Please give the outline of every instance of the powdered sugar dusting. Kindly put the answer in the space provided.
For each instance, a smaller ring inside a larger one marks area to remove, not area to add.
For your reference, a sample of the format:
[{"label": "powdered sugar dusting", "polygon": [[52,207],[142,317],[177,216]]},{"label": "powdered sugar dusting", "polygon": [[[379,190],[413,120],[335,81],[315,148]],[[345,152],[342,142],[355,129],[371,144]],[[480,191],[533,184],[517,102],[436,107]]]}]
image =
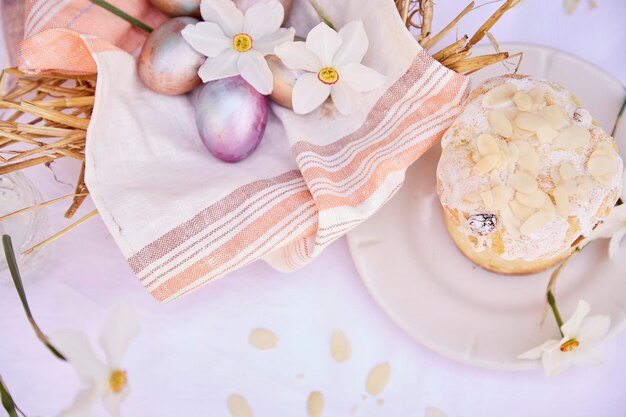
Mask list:
[{"label": "powdered sugar dusting", "polygon": [[[601,211],[614,201],[606,201],[610,197],[617,197],[622,186],[623,161],[616,155],[620,171],[603,184],[595,180],[589,190],[587,198],[569,198],[569,219],[558,214],[537,230],[524,234],[519,231],[520,222],[516,222],[509,209],[487,210],[484,201],[479,198],[470,198],[494,186],[494,180],[506,184],[516,168],[516,163],[509,163],[493,175],[480,174],[473,168],[477,161],[473,157],[477,148],[477,137],[485,132],[495,135],[487,117],[488,111],[495,109],[505,112],[516,107],[513,101],[508,100],[488,110],[483,107],[482,100],[485,92],[505,83],[513,84],[519,92],[543,94],[543,101],[538,112],[548,105],[559,105],[567,115],[569,125],[577,125],[589,129],[591,138],[586,145],[573,150],[556,149],[552,143],[542,142],[534,135],[523,140],[531,145],[540,158],[537,180],[539,189],[549,195],[552,201],[549,206],[554,207],[553,193],[555,188],[554,173],[565,161],[573,166],[578,178],[593,178],[587,168],[589,157],[600,142],[613,140],[600,128],[594,125],[592,116],[586,109],[580,108],[575,97],[561,86],[547,81],[518,76],[494,78],[477,87],[481,94],[474,95],[442,140],[443,153],[437,169],[437,177],[440,183],[440,200],[448,211],[456,211],[462,219],[459,231],[475,238],[477,252],[492,246],[491,235],[482,236],[471,229],[467,218],[473,215],[492,214],[498,216],[498,229],[502,231],[502,240],[504,244],[503,258],[508,260],[521,259],[529,261],[555,257],[564,252],[579,235],[588,235],[603,215]],[[568,232],[573,217],[579,228],[574,234]],[[499,143],[505,147],[510,140],[498,136]]]}]

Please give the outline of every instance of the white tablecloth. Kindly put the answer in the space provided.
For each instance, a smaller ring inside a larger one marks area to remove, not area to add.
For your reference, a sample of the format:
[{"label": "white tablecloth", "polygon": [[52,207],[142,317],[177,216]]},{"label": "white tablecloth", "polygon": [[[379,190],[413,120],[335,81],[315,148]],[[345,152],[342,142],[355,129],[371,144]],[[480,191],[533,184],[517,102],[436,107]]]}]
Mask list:
[{"label": "white tablecloth", "polygon": [[[624,383],[626,376],[626,333],[608,343],[606,366],[575,370],[548,380],[541,370],[513,373],[476,369],[449,361],[415,343],[390,321],[369,296],[354,269],[344,238],[334,244],[313,264],[299,272],[283,276],[259,261],[178,301],[163,306],[152,299],[136,281],[100,219],[94,219],[52,246],[50,260],[45,276],[26,288],[38,324],[49,333],[64,327],[82,328],[96,341],[99,326],[117,302],[128,299],[141,315],[142,331],[124,358],[132,393],[122,406],[123,415],[140,417],[193,416],[228,416],[226,397],[236,392],[248,399],[255,416],[306,416],[306,400],[310,391],[322,391],[326,400],[326,416],[423,416],[427,407],[438,407],[450,417],[527,417],[531,416],[616,417],[626,415]],[[565,16],[560,1],[527,0],[521,7],[505,16],[493,31],[499,41],[527,41],[564,49],[590,60],[626,84],[625,26],[626,2],[619,0],[598,0],[598,9],[590,12],[584,0],[574,16]],[[69,403],[80,384],[70,367],[51,356],[36,339],[25,318],[13,287],[0,285],[0,371],[14,395],[14,399],[29,416],[52,416]],[[364,396],[366,375],[380,362],[390,362],[391,381],[379,397]],[[341,365],[331,358],[328,343],[334,330],[344,330],[352,344],[353,358]],[[48,170],[41,168],[30,171],[47,199],[72,192],[72,187],[55,181]],[[273,330],[279,338],[278,348],[268,351],[255,350],[247,343],[250,330],[261,327]],[[447,22],[464,6],[463,2],[441,1],[437,3],[435,20],[438,27]],[[471,14],[458,30],[461,35],[481,24],[493,4]],[[64,163],[54,169],[61,181],[71,179],[75,164]],[[54,230],[64,226],[60,216],[65,207],[63,203],[49,210]],[[83,206],[79,216],[92,208]],[[94,415],[105,415],[100,408]]]}]

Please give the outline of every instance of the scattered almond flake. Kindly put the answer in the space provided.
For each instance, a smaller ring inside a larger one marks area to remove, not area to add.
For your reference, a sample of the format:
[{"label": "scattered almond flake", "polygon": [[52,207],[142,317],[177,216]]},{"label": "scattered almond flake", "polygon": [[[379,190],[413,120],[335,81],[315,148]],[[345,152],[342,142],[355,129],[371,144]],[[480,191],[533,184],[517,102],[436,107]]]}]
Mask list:
[{"label": "scattered almond flake", "polygon": [[253,330],[250,334],[249,339],[249,344],[254,347],[260,350],[267,350],[275,348],[277,345],[278,339],[275,334],[271,331],[266,329],[259,329],[261,328]]},{"label": "scattered almond flake", "polygon": [[522,225],[520,229],[521,233],[527,235],[533,233],[538,230],[542,227],[548,222],[550,217],[546,212],[542,211],[538,211],[528,218]]},{"label": "scattered almond flake", "polygon": [[331,338],[331,352],[332,356],[337,362],[341,363],[346,361],[350,359],[351,355],[351,346],[349,341],[345,334],[341,331],[335,331]]},{"label": "scattered almond flake", "polygon": [[568,195],[575,195],[577,192],[577,179],[572,179],[561,182],[559,186],[563,187],[567,191]]},{"label": "scattered almond flake", "polygon": [[521,91],[517,91],[513,97],[513,101],[516,105],[519,110],[527,112],[531,110],[533,105],[533,101],[532,97],[528,94]]},{"label": "scattered almond flake", "polygon": [[426,409],[425,416],[426,417],[448,417],[440,409],[433,407],[429,407]]},{"label": "scattered almond flake", "polygon": [[568,192],[565,188],[561,187],[556,187],[553,192],[557,210],[559,214],[563,217],[568,218],[570,211],[570,206],[569,201]]},{"label": "scattered almond flake", "polygon": [[531,172],[535,172],[539,169],[541,161],[538,153],[531,149],[530,151],[522,155],[518,158],[517,163],[523,168]]},{"label": "scattered almond flake", "polygon": [[356,414],[358,410],[358,405],[353,405],[351,409],[351,415],[356,415]]},{"label": "scattered almond flake", "polygon": [[504,185],[500,185],[492,188],[492,193],[494,202],[494,206],[497,210],[501,210],[504,207],[506,207],[508,202],[512,199],[514,192],[512,188]]},{"label": "scattered almond flake", "polygon": [[487,116],[489,125],[493,129],[495,133],[505,138],[511,138],[513,134],[513,127],[511,123],[507,117],[501,112],[493,110],[489,112]]},{"label": "scattered almond flake", "polygon": [[500,155],[488,155],[481,159],[474,167],[475,170],[480,173],[483,174],[489,173],[492,170],[499,164],[500,160]]},{"label": "scattered almond flake", "polygon": [[572,150],[586,146],[592,138],[588,128],[582,126],[574,125],[561,131],[557,137],[554,140],[553,144],[557,149]]},{"label": "scattered almond flake", "polygon": [[385,402],[385,400],[383,399],[378,399],[377,403],[379,406],[383,406]]},{"label": "scattered almond flake", "polygon": [[307,411],[309,417],[319,417],[322,415],[324,408],[324,398],[322,393],[318,391],[312,391],[309,395],[307,402]]},{"label": "scattered almond flake", "polygon": [[565,0],[563,4],[563,6],[567,14],[572,14],[575,12],[579,5],[581,0]]},{"label": "scattered almond flake", "polygon": [[589,10],[593,10],[597,8],[598,7],[596,2],[593,0],[588,0],[588,6]]},{"label": "scattered almond flake", "polygon": [[488,210],[492,210],[494,206],[494,202],[493,193],[489,190],[481,192],[481,194],[483,204]]},{"label": "scattered almond flake", "polygon": [[521,204],[527,207],[537,209],[543,207],[545,203],[546,195],[543,191],[538,189],[534,192],[529,194],[521,193],[516,193],[516,200]]},{"label": "scattered almond flake", "polygon": [[546,121],[535,113],[521,112],[515,119],[515,125],[521,129],[529,131],[536,132],[542,127],[548,125]]},{"label": "scattered almond flake", "polygon": [[370,371],[366,381],[366,388],[367,392],[371,395],[378,395],[384,390],[387,385],[389,381],[391,371],[389,363],[385,362],[378,365]]},{"label": "scattered almond flake", "polygon": [[516,171],[510,178],[510,183],[513,188],[517,191],[528,194],[536,191],[538,187],[536,179],[530,175],[526,173],[521,171]]},{"label": "scattered almond flake", "polygon": [[299,374],[295,376],[297,377],[296,378],[299,380],[303,380],[305,377],[305,375],[303,374]]},{"label": "scattered almond flake", "polygon": [[509,206],[515,219],[516,219],[522,222],[526,221],[531,215],[535,213],[535,209],[528,207],[522,204],[517,200],[510,201]]},{"label": "scattered almond flake", "polygon": [[592,154],[592,155],[587,164],[587,168],[590,174],[595,177],[601,177],[605,175],[611,175],[617,173],[618,169],[618,162],[616,157],[601,155]]},{"label": "scattered almond flake", "polygon": [[539,140],[543,143],[550,143],[557,137],[559,132],[555,129],[553,128],[549,125],[545,125],[541,127],[536,131],[536,134]]},{"label": "scattered almond flake", "polygon": [[482,202],[481,192],[475,192],[474,193],[470,193],[465,195],[465,200],[469,202],[474,202],[474,203],[478,202]]},{"label": "scattered almond flake", "polygon": [[517,87],[509,83],[505,83],[488,91],[482,98],[482,106],[489,108],[493,108],[505,104],[509,103],[513,96],[517,90]]},{"label": "scattered almond flake", "polygon": [[227,406],[230,413],[232,417],[253,417],[253,414],[245,398],[238,394],[233,394],[228,397],[227,402]]},{"label": "scattered almond flake", "polygon": [[558,105],[550,105],[543,108],[540,113],[541,117],[549,123],[550,127],[556,130],[562,129],[566,127],[570,124],[568,115],[562,107]]},{"label": "scattered almond flake", "polygon": [[545,102],[545,94],[543,90],[538,88],[537,88],[530,91],[529,94],[533,99],[533,106],[531,110],[532,112],[538,111]]},{"label": "scattered almond flake", "polygon": [[478,136],[476,143],[479,151],[483,156],[497,154],[499,150],[498,141],[493,135],[487,134],[482,134]]},{"label": "scattered almond flake", "polygon": [[578,176],[578,172],[577,172],[575,167],[569,162],[565,161],[560,165],[559,170],[560,177],[564,180],[569,180],[577,177]]}]

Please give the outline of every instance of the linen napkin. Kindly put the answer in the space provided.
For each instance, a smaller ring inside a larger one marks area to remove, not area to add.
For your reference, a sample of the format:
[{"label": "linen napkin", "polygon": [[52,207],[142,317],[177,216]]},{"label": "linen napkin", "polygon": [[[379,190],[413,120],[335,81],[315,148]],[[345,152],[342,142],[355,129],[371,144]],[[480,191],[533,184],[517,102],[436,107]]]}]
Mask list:
[{"label": "linen napkin", "polygon": [[[443,67],[423,50],[404,26],[391,0],[322,0],[318,2],[338,29],[352,20],[363,20],[371,45],[363,63],[388,77],[385,86],[365,95],[360,111],[351,117],[340,115],[329,102],[305,117],[273,104],[265,136],[259,148],[247,159],[234,165],[219,161],[203,148],[196,127],[191,95],[170,97],[157,94],[145,87],[136,74],[135,59],[128,52],[139,46],[142,35],[115,16],[108,16],[85,0],[62,0],[47,2],[30,0],[26,23],[27,39],[21,43],[21,68],[28,71],[56,70],[78,72],[99,72],[95,106],[87,136],[86,181],[96,207],[141,283],[158,301],[170,301],[255,260],[263,259],[282,272],[301,268],[315,258],[326,246],[374,214],[402,185],[407,167],[438,141],[457,115],[468,90],[468,78]],[[306,0],[295,0],[289,24],[295,28],[303,38],[320,20]],[[154,25],[164,18],[149,7],[148,0],[114,3]],[[41,3],[56,3],[56,7],[43,6],[38,13],[34,8]]]}]

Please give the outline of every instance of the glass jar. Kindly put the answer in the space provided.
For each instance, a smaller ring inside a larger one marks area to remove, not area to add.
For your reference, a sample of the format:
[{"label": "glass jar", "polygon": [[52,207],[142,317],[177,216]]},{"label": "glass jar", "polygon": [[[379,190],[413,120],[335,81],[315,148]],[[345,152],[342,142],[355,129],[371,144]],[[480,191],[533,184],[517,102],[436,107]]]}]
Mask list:
[{"label": "glass jar", "polygon": [[[45,247],[27,256],[20,254],[25,250],[49,237],[49,225],[45,206],[28,211],[24,212],[0,221],[0,235],[6,234],[11,236],[14,249],[23,282],[26,284],[37,278],[41,273],[48,258],[48,249]],[[5,215],[30,206],[41,203],[43,199],[39,191],[25,175],[19,172],[14,172],[0,176],[0,217]],[[0,251],[0,282],[4,284],[12,283],[5,257],[4,251]]]}]

